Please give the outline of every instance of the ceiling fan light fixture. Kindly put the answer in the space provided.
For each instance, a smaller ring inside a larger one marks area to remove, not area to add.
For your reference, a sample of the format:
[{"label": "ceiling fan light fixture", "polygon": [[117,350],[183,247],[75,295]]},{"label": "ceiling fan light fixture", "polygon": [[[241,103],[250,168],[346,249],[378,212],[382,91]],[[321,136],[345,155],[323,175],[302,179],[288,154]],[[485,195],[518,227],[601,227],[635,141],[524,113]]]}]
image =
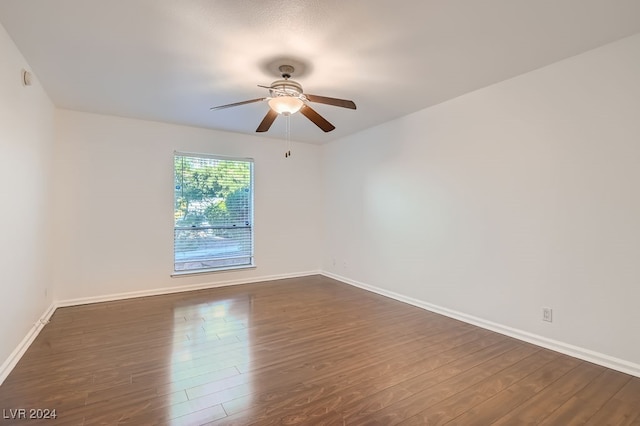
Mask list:
[{"label": "ceiling fan light fixture", "polygon": [[349,100],[305,94],[300,83],[290,79],[294,71],[294,67],[290,65],[280,65],[278,69],[281,73],[282,79],[272,82],[270,86],[258,85],[260,87],[269,90],[269,96],[210,108],[212,110],[216,110],[248,104],[267,100],[270,108],[255,131],[259,133],[268,131],[278,115],[284,115],[287,120],[287,128],[289,128],[289,115],[299,112],[326,133],[336,129],[333,125],[313,109],[308,103],[318,103],[356,110],[355,102]]},{"label": "ceiling fan light fixture", "polygon": [[268,102],[270,108],[279,114],[293,114],[299,111],[303,107],[304,103],[300,98],[291,96],[278,96],[271,98]]}]

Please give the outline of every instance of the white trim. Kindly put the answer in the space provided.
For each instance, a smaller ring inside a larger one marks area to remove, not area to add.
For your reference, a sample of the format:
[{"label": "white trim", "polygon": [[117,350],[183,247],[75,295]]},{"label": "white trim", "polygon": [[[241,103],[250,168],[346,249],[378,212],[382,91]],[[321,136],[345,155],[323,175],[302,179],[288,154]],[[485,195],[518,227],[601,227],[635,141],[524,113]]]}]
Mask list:
[{"label": "white trim", "polygon": [[227,161],[239,161],[255,163],[254,159],[249,157],[237,157],[220,155],[207,153],[201,153],[174,151],[174,157],[178,156],[187,157],[204,158],[220,160]]},{"label": "white trim", "polygon": [[138,291],[80,298],[63,300],[57,302],[55,307],[64,307],[120,300],[125,299],[152,296],[176,293],[221,287],[260,282],[272,281],[281,279],[294,278],[322,274],[316,270],[314,271],[309,271],[285,274],[239,279],[179,286]]},{"label": "white trim", "polygon": [[193,270],[176,271],[169,275],[173,278],[178,278],[192,276],[196,275],[215,274],[230,271],[236,270],[251,269],[255,269],[258,267],[254,264],[247,265],[227,266],[226,267],[203,269]]},{"label": "white trim", "polygon": [[388,297],[426,310],[440,314],[552,350],[609,368],[635,376],[640,378],[640,365],[604,354],[499,324],[432,304],[426,302],[325,271],[308,271],[302,272],[216,282],[156,289],[99,296],[64,300],[52,303],[29,331],[25,337],[0,367],[0,386],[19,361],[58,307],[63,307],[142,297],[245,284],[316,275],[322,275],[362,289]]},{"label": "white trim", "polygon": [[54,301],[45,311],[42,315],[34,324],[23,339],[0,367],[0,385],[2,384],[41,331],[43,327],[47,324],[57,307]]},{"label": "white trim", "polygon": [[320,271],[322,275],[359,288],[375,293],[439,314],[527,342],[580,359],[625,373],[635,376],[640,378],[640,364],[635,363],[583,348],[510,327],[429,303],[407,296],[354,280],[325,271]]}]

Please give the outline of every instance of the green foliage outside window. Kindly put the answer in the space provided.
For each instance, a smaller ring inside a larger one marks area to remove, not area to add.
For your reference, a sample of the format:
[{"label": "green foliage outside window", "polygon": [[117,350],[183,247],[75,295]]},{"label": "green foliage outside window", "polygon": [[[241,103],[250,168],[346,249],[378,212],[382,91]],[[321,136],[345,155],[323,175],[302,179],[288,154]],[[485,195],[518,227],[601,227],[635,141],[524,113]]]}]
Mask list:
[{"label": "green foliage outside window", "polygon": [[175,207],[174,212],[175,227],[174,236],[175,270],[190,269],[189,265],[202,264],[194,269],[238,264],[236,259],[247,259],[244,261],[251,264],[253,253],[252,240],[252,197],[251,193],[252,165],[250,161],[239,161],[205,157],[176,155],[174,162]]}]

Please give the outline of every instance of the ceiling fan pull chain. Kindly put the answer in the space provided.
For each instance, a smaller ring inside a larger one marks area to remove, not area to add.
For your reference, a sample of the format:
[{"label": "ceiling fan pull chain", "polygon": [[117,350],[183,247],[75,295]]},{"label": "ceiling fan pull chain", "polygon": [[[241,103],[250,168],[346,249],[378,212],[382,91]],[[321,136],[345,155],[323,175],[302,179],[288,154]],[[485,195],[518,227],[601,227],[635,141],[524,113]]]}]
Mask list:
[{"label": "ceiling fan pull chain", "polygon": [[289,115],[288,120],[289,125],[288,126],[288,135],[287,139],[288,145],[287,143],[288,155],[290,158],[291,154],[291,115]]},{"label": "ceiling fan pull chain", "polygon": [[287,144],[287,150],[285,153],[285,158],[289,158],[291,155],[291,114],[289,113],[284,113],[285,117],[285,128]]}]

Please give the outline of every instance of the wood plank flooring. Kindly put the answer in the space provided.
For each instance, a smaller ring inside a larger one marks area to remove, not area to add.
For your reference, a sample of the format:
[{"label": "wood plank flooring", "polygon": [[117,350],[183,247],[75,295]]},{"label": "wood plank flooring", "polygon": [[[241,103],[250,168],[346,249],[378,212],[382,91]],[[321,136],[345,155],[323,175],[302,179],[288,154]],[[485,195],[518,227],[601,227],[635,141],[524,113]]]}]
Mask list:
[{"label": "wood plank flooring", "polygon": [[[520,425],[525,424],[566,425],[640,425],[640,379],[506,337],[331,280],[321,276],[293,279],[58,309],[0,389],[1,424],[117,425],[396,425]],[[57,419],[30,420],[11,418],[12,410],[21,409],[56,409]]]}]

